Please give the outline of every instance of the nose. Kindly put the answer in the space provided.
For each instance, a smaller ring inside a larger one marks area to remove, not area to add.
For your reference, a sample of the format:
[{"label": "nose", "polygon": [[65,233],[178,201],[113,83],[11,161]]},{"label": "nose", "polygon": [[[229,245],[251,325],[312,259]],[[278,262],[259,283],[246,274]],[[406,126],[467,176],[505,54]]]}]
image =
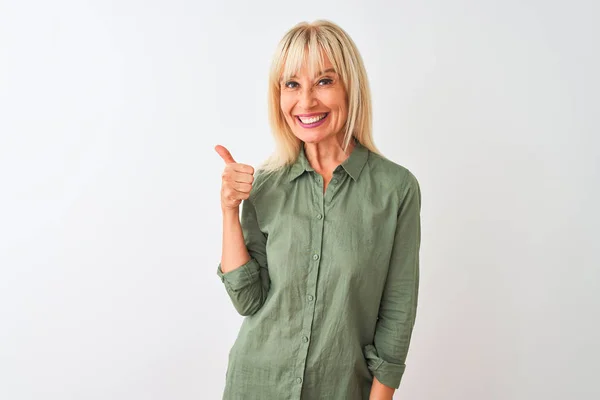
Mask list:
[{"label": "nose", "polygon": [[313,87],[305,88],[299,91],[299,96],[298,105],[303,109],[307,110],[312,108],[316,106],[318,102],[314,94]]}]

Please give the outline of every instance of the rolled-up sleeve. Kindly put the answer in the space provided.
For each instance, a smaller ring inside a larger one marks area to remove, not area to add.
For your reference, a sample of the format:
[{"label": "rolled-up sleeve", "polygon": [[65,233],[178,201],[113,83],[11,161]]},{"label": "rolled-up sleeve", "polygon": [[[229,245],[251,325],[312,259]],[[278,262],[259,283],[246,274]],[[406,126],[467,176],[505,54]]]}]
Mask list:
[{"label": "rolled-up sleeve", "polygon": [[392,253],[386,281],[379,309],[379,313],[373,343],[364,347],[364,353],[369,370],[380,382],[389,387],[398,388],[406,366],[405,364],[416,316],[419,284],[419,254],[421,235],[420,213],[421,209],[421,194],[418,181],[412,173],[407,170],[404,187],[402,191],[403,197],[397,218],[397,223]]},{"label": "rolled-up sleeve", "polygon": [[248,262],[233,270],[226,273],[222,272],[220,262],[217,268],[217,274],[221,280],[236,310],[243,316],[251,315],[257,312],[265,302],[270,286],[270,281],[267,264],[266,248],[267,236],[260,229],[252,197],[242,202],[241,225],[246,246],[251,258]]}]

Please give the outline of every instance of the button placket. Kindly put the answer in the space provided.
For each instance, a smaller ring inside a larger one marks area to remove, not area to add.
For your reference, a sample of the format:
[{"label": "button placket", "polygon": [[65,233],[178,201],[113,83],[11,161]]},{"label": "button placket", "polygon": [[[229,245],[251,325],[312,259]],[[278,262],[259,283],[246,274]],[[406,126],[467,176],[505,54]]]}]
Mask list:
[{"label": "button placket", "polygon": [[309,262],[306,280],[306,301],[304,305],[302,327],[298,342],[299,349],[298,356],[294,371],[296,386],[297,390],[301,391],[302,384],[310,347],[310,338],[312,331],[312,327],[315,315],[316,305],[317,276],[318,276],[321,263],[321,255],[323,240],[323,231],[325,219],[324,206],[326,196],[323,192],[323,180],[321,176],[316,174],[311,182],[312,186],[313,202],[305,205],[314,210],[313,219],[310,225],[311,238],[310,248],[312,261]]}]

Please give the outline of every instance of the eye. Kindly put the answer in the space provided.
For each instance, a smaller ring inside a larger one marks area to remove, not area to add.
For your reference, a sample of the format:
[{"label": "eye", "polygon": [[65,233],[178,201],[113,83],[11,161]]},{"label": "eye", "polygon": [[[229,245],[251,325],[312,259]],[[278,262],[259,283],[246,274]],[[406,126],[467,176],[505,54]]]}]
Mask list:
[{"label": "eye", "polygon": [[298,83],[294,81],[289,81],[285,83],[285,87],[291,89],[293,89],[297,87]]},{"label": "eye", "polygon": [[329,85],[333,83],[333,80],[329,78],[324,78],[320,80],[319,81],[318,83],[320,86]]}]

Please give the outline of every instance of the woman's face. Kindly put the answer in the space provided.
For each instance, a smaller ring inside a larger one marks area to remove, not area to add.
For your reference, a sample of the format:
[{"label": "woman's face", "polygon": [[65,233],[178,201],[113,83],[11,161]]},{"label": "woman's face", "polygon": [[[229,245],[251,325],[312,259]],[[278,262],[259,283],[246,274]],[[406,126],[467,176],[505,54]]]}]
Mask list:
[{"label": "woman's face", "polygon": [[334,69],[329,59],[323,53],[324,69],[315,76],[309,76],[307,67],[303,66],[297,75],[286,81],[281,81],[280,98],[280,106],[287,122],[295,136],[306,143],[315,143],[332,138],[341,133],[348,115],[346,91],[340,77]]}]

